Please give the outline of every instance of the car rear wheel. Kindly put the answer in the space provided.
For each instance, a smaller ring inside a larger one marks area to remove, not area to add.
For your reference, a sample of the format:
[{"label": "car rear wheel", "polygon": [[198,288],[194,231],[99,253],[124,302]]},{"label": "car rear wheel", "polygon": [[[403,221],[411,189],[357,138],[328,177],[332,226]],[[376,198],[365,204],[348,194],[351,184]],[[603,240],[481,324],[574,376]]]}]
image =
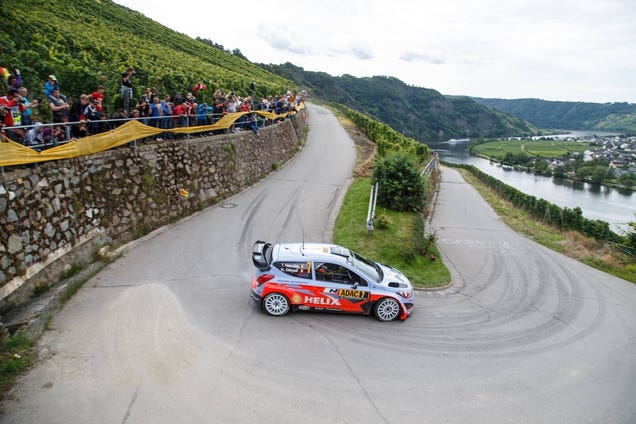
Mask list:
[{"label": "car rear wheel", "polygon": [[374,315],[378,320],[386,322],[394,320],[400,315],[400,306],[397,300],[390,298],[383,298],[377,302],[374,306]]},{"label": "car rear wheel", "polygon": [[289,311],[291,306],[289,301],[286,296],[279,293],[270,293],[263,298],[262,305],[262,309],[268,314],[274,316],[282,316],[286,315]]}]

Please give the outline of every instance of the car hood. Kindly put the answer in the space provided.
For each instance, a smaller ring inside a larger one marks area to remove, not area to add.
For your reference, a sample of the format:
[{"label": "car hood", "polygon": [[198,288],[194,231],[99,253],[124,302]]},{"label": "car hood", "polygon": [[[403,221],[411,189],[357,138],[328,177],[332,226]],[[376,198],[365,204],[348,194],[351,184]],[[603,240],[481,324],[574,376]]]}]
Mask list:
[{"label": "car hood", "polygon": [[[384,277],[381,283],[384,286],[395,288],[411,288],[412,286],[410,282],[407,277],[398,270],[394,268],[381,264],[380,265],[384,274]],[[398,283],[400,287],[396,287],[389,283]]]}]

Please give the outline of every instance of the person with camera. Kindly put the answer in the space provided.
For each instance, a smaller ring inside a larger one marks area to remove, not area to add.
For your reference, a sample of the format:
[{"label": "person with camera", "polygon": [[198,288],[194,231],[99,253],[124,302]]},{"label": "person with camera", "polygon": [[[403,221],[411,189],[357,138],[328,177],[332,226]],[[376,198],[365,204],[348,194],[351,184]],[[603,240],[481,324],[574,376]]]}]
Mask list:
[{"label": "person with camera", "polygon": [[69,111],[71,107],[68,103],[66,96],[60,93],[59,88],[54,88],[53,92],[49,98],[49,106],[52,112],[53,123],[61,123],[68,122]]},{"label": "person with camera", "polygon": [[[22,112],[26,109],[17,89],[11,88],[8,91],[7,95],[0,97],[0,118],[2,118],[3,127],[16,127],[21,125]],[[6,136],[14,141],[19,142],[24,134],[23,130],[16,128],[10,128],[4,130]]]}]

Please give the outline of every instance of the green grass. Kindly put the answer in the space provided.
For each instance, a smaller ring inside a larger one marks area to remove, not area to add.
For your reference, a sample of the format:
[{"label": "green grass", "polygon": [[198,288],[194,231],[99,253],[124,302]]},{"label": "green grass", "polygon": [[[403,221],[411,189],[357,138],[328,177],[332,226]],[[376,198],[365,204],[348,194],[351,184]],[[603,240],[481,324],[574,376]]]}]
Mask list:
[{"label": "green grass", "polygon": [[0,394],[5,393],[15,380],[18,375],[30,367],[33,361],[34,354],[32,349],[33,343],[23,334],[18,332],[6,340],[0,346]]},{"label": "green grass", "polygon": [[[385,213],[390,219],[390,223],[386,229],[375,229],[371,235],[366,230],[366,219],[371,186],[369,178],[360,178],[354,180],[347,193],[337,220],[334,232],[334,242],[352,249],[373,260],[395,267],[405,274],[416,287],[438,287],[450,283],[450,274],[444,265],[439,259],[440,255],[435,246],[431,247],[426,255],[417,255],[414,259],[410,259],[409,250],[413,243],[414,238],[413,231],[414,213],[398,212],[382,208],[376,210],[377,217]],[[436,260],[429,259],[429,255],[434,255]]]},{"label": "green grass", "polygon": [[557,158],[565,156],[571,152],[577,152],[581,153],[588,149],[590,143],[585,142],[563,141],[558,141],[552,140],[548,141],[510,140],[494,140],[473,147],[473,153],[489,157],[496,160],[502,160],[508,152],[515,155],[524,154],[531,156],[545,158]]}]

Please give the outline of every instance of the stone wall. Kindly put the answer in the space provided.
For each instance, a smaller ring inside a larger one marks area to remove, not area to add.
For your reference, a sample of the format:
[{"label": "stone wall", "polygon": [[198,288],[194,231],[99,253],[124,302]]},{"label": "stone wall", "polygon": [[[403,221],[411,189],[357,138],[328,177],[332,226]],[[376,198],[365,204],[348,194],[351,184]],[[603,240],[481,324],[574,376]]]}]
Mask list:
[{"label": "stone wall", "polygon": [[20,303],[32,296],[34,289],[55,285],[63,271],[72,264],[89,262],[98,256],[99,249],[105,245],[117,246],[202,209],[234,194],[258,181],[290,159],[298,150],[306,117],[304,109],[296,116],[283,122],[261,129],[257,137],[250,130],[239,133],[160,142],[137,143],[137,148],[123,147],[88,156],[45,163],[32,168],[7,170],[0,177],[0,311]]}]

